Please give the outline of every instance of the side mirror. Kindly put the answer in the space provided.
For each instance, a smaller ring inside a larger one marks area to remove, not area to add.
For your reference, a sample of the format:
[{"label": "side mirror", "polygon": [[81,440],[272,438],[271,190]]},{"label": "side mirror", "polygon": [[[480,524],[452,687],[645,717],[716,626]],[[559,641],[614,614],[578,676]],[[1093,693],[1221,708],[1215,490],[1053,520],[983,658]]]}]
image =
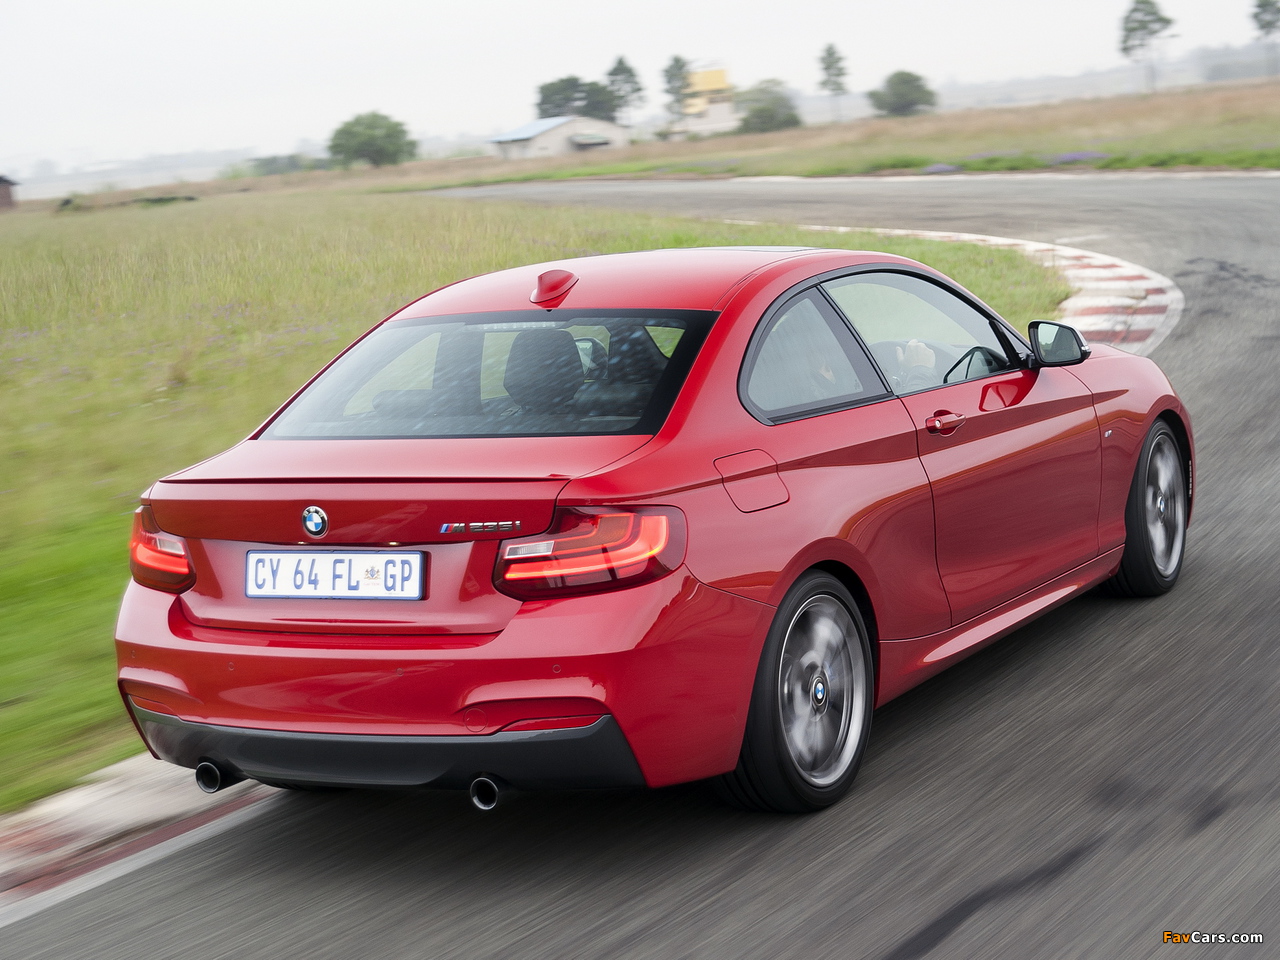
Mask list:
[{"label": "side mirror", "polygon": [[1069,325],[1043,320],[1031,321],[1028,328],[1030,341],[1037,366],[1065,366],[1081,363],[1090,356],[1091,349],[1077,330]]}]

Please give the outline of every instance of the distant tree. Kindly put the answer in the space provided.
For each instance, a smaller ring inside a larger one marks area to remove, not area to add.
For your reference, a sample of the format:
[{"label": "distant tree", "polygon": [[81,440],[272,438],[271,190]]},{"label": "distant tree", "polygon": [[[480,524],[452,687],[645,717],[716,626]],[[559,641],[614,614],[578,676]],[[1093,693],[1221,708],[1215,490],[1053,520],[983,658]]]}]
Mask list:
[{"label": "distant tree", "polygon": [[833,44],[828,44],[823,50],[819,61],[823,77],[819,84],[820,88],[826,91],[832,97],[833,119],[839,122],[839,104],[838,97],[848,92],[844,82],[846,71],[843,58]]},{"label": "distant tree", "polygon": [[643,88],[634,69],[620,56],[606,75],[606,85],[609,91],[613,95],[617,110],[629,112],[631,108],[642,104],[644,100]]},{"label": "distant tree", "polygon": [[869,91],[867,95],[873,107],[883,115],[902,116],[914,114],[922,108],[935,106],[937,96],[927,86],[921,76],[907,71],[899,71],[888,76],[880,89]]},{"label": "distant tree", "polygon": [[[1264,41],[1268,41],[1280,28],[1280,0],[1257,0],[1252,16],[1261,36]],[[1274,75],[1277,71],[1275,41],[1271,41],[1268,45],[1268,59],[1269,73]]]},{"label": "distant tree", "polygon": [[336,162],[345,167],[358,160],[366,161],[376,167],[395,164],[414,158],[416,151],[416,143],[409,139],[405,125],[379,112],[368,112],[355,117],[338,127],[331,137],[328,148],[330,154]]},{"label": "distant tree", "polygon": [[1280,29],[1280,0],[1256,0],[1255,8],[1252,15],[1261,36],[1267,38]]},{"label": "distant tree", "polygon": [[611,122],[615,122],[618,108],[616,97],[605,84],[592,81],[583,84],[583,101],[581,109],[581,115]]},{"label": "distant tree", "polygon": [[801,120],[792,101],[780,80],[767,79],[736,95],[735,100],[739,109],[746,112],[736,132],[745,133],[767,132],[801,126]]},{"label": "distant tree", "polygon": [[582,90],[582,82],[579,77],[571,75],[540,85],[538,89],[539,97],[537,108],[539,118],[577,115],[585,99]]},{"label": "distant tree", "polygon": [[1148,90],[1154,90],[1156,83],[1155,64],[1151,45],[1156,38],[1170,28],[1174,21],[1163,14],[1154,0],[1135,0],[1123,19],[1120,49],[1123,54],[1136,62],[1140,59],[1145,60]]},{"label": "distant tree", "polygon": [[690,95],[690,63],[678,55],[673,57],[663,72],[664,84],[664,91],[668,98],[666,106],[668,112],[677,120],[684,116],[684,106]]},{"label": "distant tree", "polygon": [[539,86],[538,116],[542,118],[568,116],[586,116],[611,122],[615,120],[617,108],[616,98],[606,86],[597,82],[585,82],[572,75]]}]

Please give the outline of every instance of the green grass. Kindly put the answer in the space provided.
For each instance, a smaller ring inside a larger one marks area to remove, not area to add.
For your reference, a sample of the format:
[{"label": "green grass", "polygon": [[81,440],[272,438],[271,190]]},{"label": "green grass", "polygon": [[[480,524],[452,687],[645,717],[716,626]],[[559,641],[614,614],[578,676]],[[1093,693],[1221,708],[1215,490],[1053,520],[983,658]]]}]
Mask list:
[{"label": "green grass", "polygon": [[861,156],[838,163],[819,154],[801,161],[785,156],[749,161],[709,161],[701,164],[666,161],[636,161],[559,169],[496,174],[428,184],[418,183],[373,188],[374,192],[396,193],[502,183],[593,178],[668,177],[679,173],[706,176],[748,176],[785,175],[809,177],[858,176],[889,172],[917,172],[938,164],[954,168],[956,172],[1001,172],[1058,169],[1098,169],[1107,170],[1186,167],[1245,169],[1280,169],[1280,149],[1232,150],[1207,149],[1182,151],[1107,152],[1092,150],[1103,155],[1097,158],[1065,162],[1059,159],[1067,150],[1056,153],[1015,152],[1006,154],[958,156],[953,154]]},{"label": "green grass", "polygon": [[238,193],[189,203],[54,214],[31,210],[0,216],[0,656],[0,808],[7,810],[68,785],[85,772],[141,749],[116,695],[111,637],[116,606],[128,575],[126,553],[130,516],[140,491],[155,478],[211,455],[243,437],[342,345],[405,302],[459,277],[541,260],[644,248],[709,244],[794,244],[876,248],[920,259],[956,277],[1018,324],[1051,314],[1068,291],[1056,277],[1015,253],[966,245],[860,234],[816,234],[783,227],[748,227],[592,211],[459,203],[426,196],[316,193]]},{"label": "green grass", "polygon": [[1264,150],[1210,150],[1149,152],[1136,154],[1118,153],[1095,163],[1099,169],[1123,169],[1189,166],[1202,166],[1265,169],[1280,169],[1280,149]]}]

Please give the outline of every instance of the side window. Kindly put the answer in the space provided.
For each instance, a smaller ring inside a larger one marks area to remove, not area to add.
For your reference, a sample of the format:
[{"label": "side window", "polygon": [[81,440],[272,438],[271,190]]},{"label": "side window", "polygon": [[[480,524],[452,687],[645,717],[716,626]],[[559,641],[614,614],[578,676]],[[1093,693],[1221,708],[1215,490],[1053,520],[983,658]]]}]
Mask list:
[{"label": "side window", "polygon": [[888,272],[863,274],[827,282],[823,286],[858,331],[897,393],[902,394],[981,377],[1015,368],[1004,339],[991,320],[948,291],[918,277]]},{"label": "side window", "polygon": [[765,419],[784,420],[844,407],[887,394],[870,361],[842,321],[815,290],[788,302],[753,338],[742,382],[742,396],[749,409]]}]

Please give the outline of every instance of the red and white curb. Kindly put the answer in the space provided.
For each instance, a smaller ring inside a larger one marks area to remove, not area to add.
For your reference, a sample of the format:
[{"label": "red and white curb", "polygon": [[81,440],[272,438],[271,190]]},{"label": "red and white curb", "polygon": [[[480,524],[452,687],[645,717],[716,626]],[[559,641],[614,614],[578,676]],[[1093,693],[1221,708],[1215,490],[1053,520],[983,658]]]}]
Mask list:
[{"label": "red and white curb", "polygon": [[[816,225],[798,225],[800,229],[818,232],[842,233],[863,232],[951,242],[964,242],[999,248],[1015,249],[1061,274],[1074,293],[1060,305],[1057,319],[1078,329],[1088,341],[1106,343],[1135,354],[1148,356],[1171,331],[1181,317],[1186,302],[1182,291],[1170,278],[1142,266],[1104,254],[1057,244],[959,232]],[[731,224],[762,225],[762,221],[724,220]]]},{"label": "red and white curb", "polygon": [[192,772],[141,754],[96,772],[82,784],[41,801],[21,811],[0,818],[0,929],[9,925],[249,820],[264,809],[264,801],[280,792],[253,782],[241,783],[209,796],[197,788]]},{"label": "red and white curb", "polygon": [[[972,243],[995,247],[1015,249],[1061,274],[1074,291],[1060,306],[1058,319],[1075,327],[1090,341],[1107,343],[1135,354],[1149,355],[1169,333],[1181,317],[1185,304],[1184,294],[1172,280],[1147,268],[1112,256],[1057,244],[964,233],[876,229],[880,234]],[[833,228],[806,226],[802,229],[829,230]]]}]

